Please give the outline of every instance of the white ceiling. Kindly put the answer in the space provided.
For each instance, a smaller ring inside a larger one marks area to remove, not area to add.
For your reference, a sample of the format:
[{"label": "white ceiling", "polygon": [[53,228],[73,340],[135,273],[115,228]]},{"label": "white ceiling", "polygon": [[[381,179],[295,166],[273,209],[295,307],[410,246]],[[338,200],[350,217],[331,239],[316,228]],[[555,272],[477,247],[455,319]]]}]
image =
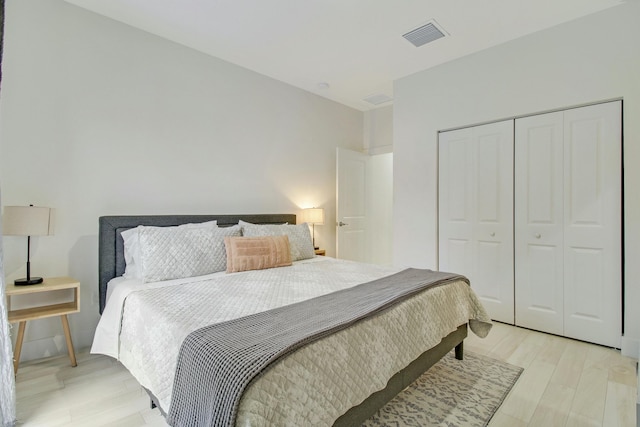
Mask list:
[{"label": "white ceiling", "polygon": [[[363,111],[378,107],[362,100],[370,95],[381,94],[393,97],[393,80],[492,46],[620,4],[625,0],[303,0],[65,0],[73,4],[268,76]],[[417,48],[404,39],[402,35],[433,20],[448,33],[446,37]]]}]

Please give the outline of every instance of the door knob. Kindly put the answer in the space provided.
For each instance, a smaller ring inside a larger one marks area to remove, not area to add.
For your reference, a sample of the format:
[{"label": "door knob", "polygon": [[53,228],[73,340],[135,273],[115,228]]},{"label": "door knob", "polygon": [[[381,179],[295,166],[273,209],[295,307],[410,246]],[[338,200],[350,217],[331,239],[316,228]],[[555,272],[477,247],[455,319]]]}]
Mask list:
[{"label": "door knob", "polygon": [[492,237],[496,236],[495,235],[495,232],[491,232],[490,235]]},{"label": "door knob", "polygon": [[541,234],[540,233],[536,233],[535,236],[536,239],[540,239],[541,238]]},{"label": "door knob", "polygon": [[343,226],[347,226],[348,224],[341,221],[338,223],[338,226],[342,227]]}]

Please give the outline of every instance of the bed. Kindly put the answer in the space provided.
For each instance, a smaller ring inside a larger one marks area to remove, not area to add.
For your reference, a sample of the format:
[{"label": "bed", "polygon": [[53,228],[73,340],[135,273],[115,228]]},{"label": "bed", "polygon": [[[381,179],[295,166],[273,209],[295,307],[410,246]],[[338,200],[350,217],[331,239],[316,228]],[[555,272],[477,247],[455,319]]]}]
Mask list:
[{"label": "bed", "polygon": [[[378,314],[290,351],[265,367],[249,382],[232,415],[235,425],[359,425],[446,354],[455,349],[456,358],[463,358],[463,345],[468,323],[477,335],[486,335],[491,326],[488,316],[466,282],[456,277],[452,283],[421,292]],[[374,266],[335,260],[329,257],[316,257],[293,262],[291,266],[202,276],[146,283],[142,288],[128,288],[129,282],[120,279],[127,267],[122,233],[139,226],[168,228],[215,221],[218,228],[234,227],[240,222],[256,225],[296,225],[295,214],[264,215],[107,216],[99,218],[99,296],[101,320],[96,333],[111,342],[111,347],[98,345],[96,338],[92,352],[107,354],[120,360],[148,392],[154,402],[172,423],[176,418],[172,411],[179,394],[179,374],[185,370],[175,367],[176,354],[180,360],[184,351],[177,342],[189,330],[203,329],[203,315],[193,313],[213,311],[213,322],[228,323],[216,317],[222,306],[238,304],[239,312],[244,312],[245,294],[241,294],[243,286],[258,294],[257,301],[247,312],[270,311],[281,305],[296,305],[301,296],[278,296],[277,301],[266,303],[271,296],[260,295],[263,283],[280,288],[284,276],[301,282],[323,280],[318,285],[304,287],[305,298],[321,298],[334,293],[333,284],[344,281],[337,292],[348,292],[359,283],[380,280],[403,273],[391,267]],[[450,299],[454,301],[444,315],[429,314]],[[110,333],[104,333],[108,319],[119,324]],[[201,300],[208,305],[200,311],[194,306]],[[420,316],[429,316],[416,325],[416,312]],[[429,328],[438,329],[437,333],[426,336]],[[121,283],[112,290],[110,283]],[[387,349],[397,347],[397,354]]]}]

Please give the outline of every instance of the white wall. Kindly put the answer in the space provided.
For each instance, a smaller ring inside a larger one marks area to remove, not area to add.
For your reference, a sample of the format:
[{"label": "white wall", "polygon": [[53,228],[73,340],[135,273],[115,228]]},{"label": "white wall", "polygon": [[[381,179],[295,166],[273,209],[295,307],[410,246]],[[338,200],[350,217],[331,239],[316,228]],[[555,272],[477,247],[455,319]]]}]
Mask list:
[{"label": "white wall", "polygon": [[[96,301],[98,216],[115,214],[296,213],[303,207],[325,207],[326,224],[335,224],[335,147],[339,146],[356,150],[363,149],[363,113],[60,1],[36,0],[7,0],[0,123],[0,175],[5,205],[33,204],[57,208],[56,236],[32,239],[32,274],[50,276],[70,275],[81,281],[82,313],[69,316],[76,349],[89,346],[99,314]],[[26,359],[66,352],[59,319],[37,320],[28,325],[23,353]],[[5,271],[9,280],[25,275],[25,238],[5,237]],[[316,227],[316,242],[334,256],[335,227]]]},{"label": "white wall", "polygon": [[393,262],[393,104],[364,112],[364,126],[363,135],[365,152],[370,155],[368,170],[367,195],[368,205],[370,262],[390,266]]},{"label": "white wall", "polygon": [[366,111],[364,114],[364,147],[366,152],[371,155],[391,153],[393,150],[393,105]]},{"label": "white wall", "polygon": [[626,264],[624,273],[626,281],[625,326],[624,351],[635,358],[640,335],[640,276],[640,199],[636,183],[640,182],[640,98],[640,24],[640,2],[629,2],[599,13],[519,39],[396,81],[394,90],[394,258],[396,264],[436,268],[437,261],[437,131],[445,129],[621,97],[624,101],[625,213]]},{"label": "white wall", "polygon": [[393,153],[371,155],[368,167],[367,188],[367,215],[369,223],[368,227],[370,254],[370,262],[382,265],[393,265]]}]

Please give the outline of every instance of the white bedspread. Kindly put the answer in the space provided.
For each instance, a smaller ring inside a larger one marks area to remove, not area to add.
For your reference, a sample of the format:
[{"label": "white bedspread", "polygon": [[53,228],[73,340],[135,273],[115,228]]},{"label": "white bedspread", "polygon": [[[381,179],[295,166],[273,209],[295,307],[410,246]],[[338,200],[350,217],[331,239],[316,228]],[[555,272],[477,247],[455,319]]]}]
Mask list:
[{"label": "white bedspread", "polygon": [[[424,351],[438,344],[442,338],[470,319],[472,329],[483,335],[488,332],[489,318],[468,285],[461,281],[424,293],[379,316],[301,349],[275,365],[248,389],[239,407],[237,425],[260,425],[274,423],[278,425],[329,424],[350,407],[361,402],[363,398],[385,386],[387,379]],[[194,278],[147,284],[123,281],[112,292],[95,335],[92,352],[103,353],[119,359],[142,385],[154,394],[165,413],[169,407],[176,361],[181,342],[190,332],[201,327],[296,302],[376,279],[400,271],[394,268],[363,264],[323,257],[318,257],[289,267],[229,274],[222,273]],[[309,390],[304,384],[310,377],[317,383]],[[341,356],[329,358],[321,356],[337,352]],[[392,352],[385,351],[391,346],[398,349]]]}]

